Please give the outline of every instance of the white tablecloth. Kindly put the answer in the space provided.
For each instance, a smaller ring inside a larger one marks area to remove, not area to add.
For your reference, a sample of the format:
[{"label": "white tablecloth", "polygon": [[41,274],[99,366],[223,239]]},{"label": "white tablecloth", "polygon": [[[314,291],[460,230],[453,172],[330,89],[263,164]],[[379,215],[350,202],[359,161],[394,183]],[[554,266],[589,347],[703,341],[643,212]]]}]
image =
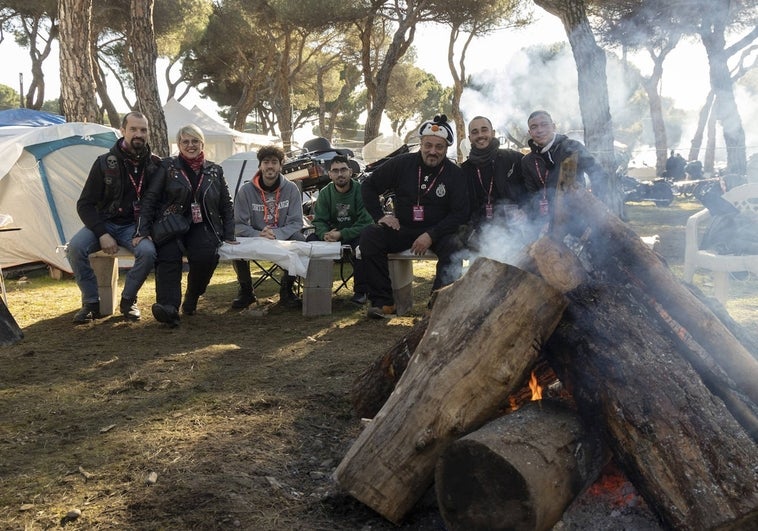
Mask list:
[{"label": "white tablecloth", "polygon": [[256,237],[238,237],[239,245],[224,243],[219,250],[219,255],[221,259],[229,260],[234,259],[263,260],[275,263],[293,275],[305,277],[307,272],[310,259],[328,259],[335,260],[341,257],[341,242],[323,242],[319,241],[311,242],[270,240],[266,238]]}]

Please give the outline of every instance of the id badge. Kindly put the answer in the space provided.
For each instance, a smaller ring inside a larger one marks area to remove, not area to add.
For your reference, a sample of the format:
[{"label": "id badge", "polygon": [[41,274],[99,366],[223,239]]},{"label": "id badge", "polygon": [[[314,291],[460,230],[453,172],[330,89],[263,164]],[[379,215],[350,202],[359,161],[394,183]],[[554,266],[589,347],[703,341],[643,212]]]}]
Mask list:
[{"label": "id badge", "polygon": [[203,221],[200,203],[194,202],[191,205],[191,215],[193,223],[200,223]]},{"label": "id badge", "polygon": [[138,221],[140,216],[141,210],[141,205],[140,201],[136,200],[138,201],[133,201],[133,212],[135,221]]},{"label": "id badge", "polygon": [[412,213],[413,219],[412,217],[413,221],[421,222],[424,221],[424,209],[423,205],[415,205],[414,204]]},{"label": "id badge", "polygon": [[493,206],[492,204],[486,204],[485,207],[485,215],[486,219],[490,220],[493,219],[494,215]]},{"label": "id badge", "polygon": [[540,208],[540,214],[543,215],[548,215],[549,211],[548,204],[548,200],[546,199],[542,199],[539,204]]}]

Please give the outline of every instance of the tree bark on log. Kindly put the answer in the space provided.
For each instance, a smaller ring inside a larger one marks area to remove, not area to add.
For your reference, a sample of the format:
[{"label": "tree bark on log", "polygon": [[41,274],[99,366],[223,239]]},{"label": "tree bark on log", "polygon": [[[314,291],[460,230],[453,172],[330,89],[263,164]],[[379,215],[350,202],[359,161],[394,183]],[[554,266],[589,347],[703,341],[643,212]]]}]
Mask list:
[{"label": "tree bark on log", "polygon": [[617,460],[648,503],[670,527],[677,529],[727,529],[758,524],[758,447],[720,401],[713,396],[690,365],[680,355],[675,341],[642,301],[646,297],[635,286],[597,285],[581,287],[569,294],[571,303],[558,327],[545,346],[549,362],[572,392],[582,416],[600,423],[605,431],[607,442]]},{"label": "tree bark on log", "polygon": [[360,418],[372,418],[376,415],[392,392],[397,382],[403,374],[412,355],[422,338],[428,326],[430,317],[426,316],[415,324],[411,331],[394,344],[387,352],[378,359],[354,380],[351,391],[351,401],[355,414]]},{"label": "tree bark on log", "polygon": [[547,530],[553,527],[576,496],[595,481],[603,465],[605,452],[599,434],[587,431],[578,415],[560,402],[545,400],[538,403],[532,402],[515,412],[497,419],[451,444],[439,459],[435,472],[435,486],[439,508],[448,531]]},{"label": "tree bark on log", "polygon": [[385,405],[354,443],[336,470],[335,477],[342,488],[389,520],[398,523],[432,482],[434,467],[439,456],[452,441],[478,427],[494,416],[506,398],[523,384],[524,377],[537,358],[540,347],[556,326],[565,307],[565,297],[537,277],[514,267],[486,259],[477,259],[465,276],[439,294],[431,315],[429,326],[408,367]]},{"label": "tree bark on log", "polygon": [[[758,361],[734,336],[723,323],[682,284],[654,252],[646,246],[634,232],[586,190],[577,189],[561,195],[560,213],[556,212],[556,218],[564,221],[560,226],[556,225],[554,234],[561,241],[563,233],[584,234],[589,226],[590,236],[585,245],[585,253],[595,270],[601,271],[610,280],[620,285],[630,283],[643,286],[670,316],[679,325],[712,357],[713,365],[718,365],[735,384],[737,389],[746,395],[753,404],[758,404]],[[582,217],[572,216],[568,213],[580,211]],[[685,353],[696,364],[691,353]]]}]

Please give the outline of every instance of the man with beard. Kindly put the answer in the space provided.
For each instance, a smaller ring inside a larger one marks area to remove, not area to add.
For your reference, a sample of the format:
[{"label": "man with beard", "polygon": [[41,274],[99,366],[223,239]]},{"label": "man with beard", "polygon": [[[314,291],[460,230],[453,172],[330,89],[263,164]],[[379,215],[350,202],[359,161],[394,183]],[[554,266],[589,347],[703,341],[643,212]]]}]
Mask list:
[{"label": "man with beard", "polygon": [[[281,173],[285,152],[277,146],[265,146],[258,151],[259,170],[250,181],[241,186],[234,199],[235,235],[242,237],[259,237],[275,240],[295,240],[304,241],[303,226],[302,196],[296,184],[286,179]],[[257,300],[254,294],[249,262],[245,260],[234,260],[233,264],[239,284],[238,297],[232,301],[232,308],[238,309],[246,308]],[[302,301],[293,291],[295,277],[285,271],[280,282],[280,304],[290,308],[299,307]]]},{"label": "man with beard", "polygon": [[148,134],[148,122],[145,116],[138,112],[130,112],[124,116],[120,131],[122,136],[109,152],[98,157],[91,169],[77,204],[77,211],[85,226],[73,236],[67,247],[67,256],[82,296],[82,307],[74,316],[74,323],[81,324],[100,317],[97,280],[89,260],[89,254],[101,250],[107,254],[117,254],[119,245],[134,253],[134,265],[126,275],[120,302],[120,312],[128,319],[136,320],[140,318],[140,311],[136,305],[138,292],[153,267],[156,256],[156,250],[152,241],[145,237],[135,246],[131,245],[140,211],[140,201],[151,180],[161,171],[160,158],[152,154],[147,142]]},{"label": "man with beard", "polygon": [[[351,247],[354,252],[358,244],[361,231],[373,221],[363,204],[360,183],[352,178],[353,173],[346,155],[336,155],[329,161],[328,172],[331,182],[319,191],[315,205],[313,223],[315,230],[314,234],[308,237],[308,240],[320,240],[330,242],[340,242]],[[352,262],[354,272],[353,276],[354,292],[351,302],[360,305],[365,304],[367,291],[363,261],[355,258]]]},{"label": "man with beard", "polygon": [[[457,280],[461,272],[461,263],[453,257],[460,248],[455,232],[469,219],[469,203],[466,183],[459,167],[446,157],[447,148],[453,144],[453,131],[444,114],[422,124],[419,130],[420,152],[398,155],[381,165],[362,184],[362,193],[365,206],[376,223],[365,228],[360,236],[360,249],[365,268],[370,306],[366,315],[372,318],[382,318],[395,314],[395,307],[389,272],[387,254],[410,249],[414,255],[422,255],[431,249],[438,257],[436,274],[432,288],[432,292]],[[380,203],[380,196],[389,194],[394,196],[394,213],[385,214]]]},{"label": "man with beard", "polygon": [[469,187],[469,198],[471,205],[471,216],[468,227],[472,232],[468,244],[476,247],[482,242],[476,242],[481,235],[482,224],[494,223],[505,228],[510,232],[514,230],[516,225],[526,217],[520,209],[528,198],[521,171],[521,160],[524,154],[510,149],[501,149],[490,120],[482,116],[475,116],[468,125],[471,148],[468,158],[461,166]]}]

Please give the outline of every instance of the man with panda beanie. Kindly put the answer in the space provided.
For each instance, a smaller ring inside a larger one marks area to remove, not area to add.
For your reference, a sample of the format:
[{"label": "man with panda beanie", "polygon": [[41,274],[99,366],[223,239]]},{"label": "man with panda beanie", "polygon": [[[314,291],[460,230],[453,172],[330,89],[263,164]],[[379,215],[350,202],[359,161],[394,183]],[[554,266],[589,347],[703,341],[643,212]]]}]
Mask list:
[{"label": "man with panda beanie", "polygon": [[[469,219],[469,204],[466,181],[460,168],[446,157],[447,150],[453,143],[453,131],[444,114],[422,124],[419,130],[420,152],[400,155],[391,159],[372,172],[362,185],[363,202],[375,223],[366,227],[360,236],[360,252],[364,262],[370,305],[367,317],[382,318],[396,314],[389,272],[387,254],[410,249],[415,255],[422,255],[430,249],[439,257],[432,292],[453,282],[461,275],[461,261],[452,259],[461,246],[455,232]],[[379,196],[393,195],[394,213],[385,214]]]}]

